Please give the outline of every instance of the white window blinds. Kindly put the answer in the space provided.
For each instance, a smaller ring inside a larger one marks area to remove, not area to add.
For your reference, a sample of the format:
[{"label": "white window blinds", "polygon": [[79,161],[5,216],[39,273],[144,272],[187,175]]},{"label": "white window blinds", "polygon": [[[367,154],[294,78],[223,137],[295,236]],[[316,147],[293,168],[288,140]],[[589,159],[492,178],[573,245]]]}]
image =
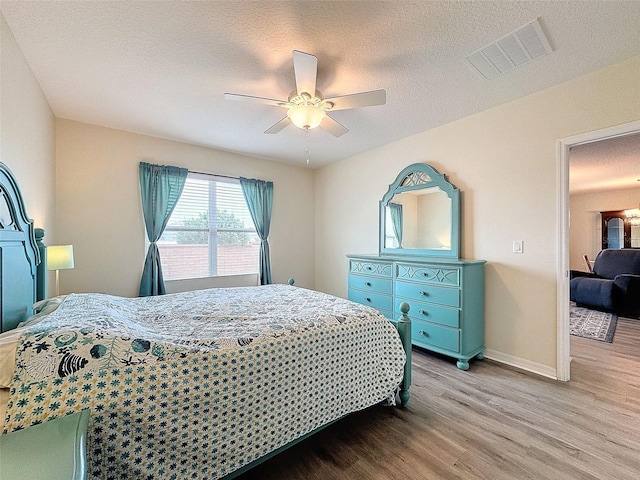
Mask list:
[{"label": "white window blinds", "polygon": [[160,253],[164,279],[171,280],[258,273],[258,263],[260,242],[252,222],[238,179],[189,172],[183,192],[162,236],[158,242]]}]

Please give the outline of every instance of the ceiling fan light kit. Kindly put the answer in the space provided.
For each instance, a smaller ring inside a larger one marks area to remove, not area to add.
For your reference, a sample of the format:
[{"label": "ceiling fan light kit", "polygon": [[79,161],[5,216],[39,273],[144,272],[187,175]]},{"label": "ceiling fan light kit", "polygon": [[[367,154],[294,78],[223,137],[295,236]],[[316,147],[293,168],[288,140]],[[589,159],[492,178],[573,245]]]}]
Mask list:
[{"label": "ceiling fan light kit", "polygon": [[303,129],[309,129],[318,127],[326,114],[324,110],[314,105],[300,105],[289,108],[287,112],[287,116],[296,127]]},{"label": "ceiling fan light kit", "polygon": [[257,103],[286,108],[287,112],[286,116],[264,132],[268,135],[277,133],[290,124],[302,129],[307,130],[319,127],[338,137],[348,132],[348,129],[329,116],[327,112],[333,110],[343,110],[378,105],[384,105],[386,101],[386,91],[380,90],[351,94],[328,99],[324,99],[322,93],[316,90],[317,58],[313,55],[294,50],[293,59],[296,88],[287,101],[280,101],[259,97],[229,93],[225,93],[225,99]]},{"label": "ceiling fan light kit", "polygon": [[318,92],[314,98],[305,91],[298,95],[292,94],[287,103],[283,106],[288,108],[287,116],[296,127],[303,129],[309,129],[318,127],[326,115],[326,111],[331,108],[333,104],[324,100]]}]

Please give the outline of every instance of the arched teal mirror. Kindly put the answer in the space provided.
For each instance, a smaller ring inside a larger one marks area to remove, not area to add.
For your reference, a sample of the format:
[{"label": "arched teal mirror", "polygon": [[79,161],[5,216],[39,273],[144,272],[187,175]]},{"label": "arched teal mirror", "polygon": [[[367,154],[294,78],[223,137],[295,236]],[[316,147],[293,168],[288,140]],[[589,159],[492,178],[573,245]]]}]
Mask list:
[{"label": "arched teal mirror", "polygon": [[460,200],[460,191],[446,180],[445,175],[439,173],[432,167],[426,164],[414,164],[405,168],[398,176],[380,202],[380,255],[423,255],[454,258],[459,258],[460,246],[459,236]]}]

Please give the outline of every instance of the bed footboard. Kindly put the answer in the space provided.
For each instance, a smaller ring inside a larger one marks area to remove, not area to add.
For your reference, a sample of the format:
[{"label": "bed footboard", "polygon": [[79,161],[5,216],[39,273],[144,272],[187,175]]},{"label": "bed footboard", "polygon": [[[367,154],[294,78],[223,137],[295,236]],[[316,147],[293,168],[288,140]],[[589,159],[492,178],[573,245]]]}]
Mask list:
[{"label": "bed footboard", "polygon": [[406,407],[410,398],[409,390],[411,383],[412,348],[411,335],[411,320],[408,314],[410,308],[409,304],[402,302],[400,306],[401,315],[397,323],[397,327],[406,355],[406,361],[404,369],[404,377],[400,387],[400,392],[399,394],[402,406]]}]

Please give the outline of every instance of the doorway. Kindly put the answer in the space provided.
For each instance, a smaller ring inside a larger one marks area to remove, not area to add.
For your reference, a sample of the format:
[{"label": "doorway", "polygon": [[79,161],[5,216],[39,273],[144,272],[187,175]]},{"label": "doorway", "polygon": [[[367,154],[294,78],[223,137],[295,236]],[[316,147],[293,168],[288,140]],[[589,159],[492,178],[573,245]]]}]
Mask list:
[{"label": "doorway", "polygon": [[559,381],[570,381],[570,359],[569,312],[569,159],[571,147],[633,134],[640,133],[640,120],[626,124],[586,133],[558,140],[558,169],[557,176],[559,184],[558,189],[558,225],[557,292],[557,359],[556,376]]}]

